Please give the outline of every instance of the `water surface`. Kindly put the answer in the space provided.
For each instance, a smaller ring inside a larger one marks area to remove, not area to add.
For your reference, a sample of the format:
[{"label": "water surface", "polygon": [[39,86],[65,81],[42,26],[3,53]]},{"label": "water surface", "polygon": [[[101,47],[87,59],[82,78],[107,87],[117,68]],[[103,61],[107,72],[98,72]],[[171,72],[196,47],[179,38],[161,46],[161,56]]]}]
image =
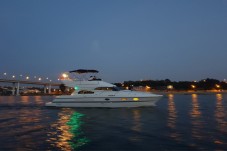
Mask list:
[{"label": "water surface", "polygon": [[12,96],[0,96],[0,150],[83,150],[90,150],[94,151],[107,150],[111,151],[120,150],[132,151],[163,150],[227,150],[227,94],[214,94],[204,95],[192,94],[188,95],[178,94],[167,94],[158,102],[156,107],[130,108],[109,109],[93,108],[52,108],[44,106],[45,102],[51,101],[54,97],[46,96],[20,96],[16,97]]}]

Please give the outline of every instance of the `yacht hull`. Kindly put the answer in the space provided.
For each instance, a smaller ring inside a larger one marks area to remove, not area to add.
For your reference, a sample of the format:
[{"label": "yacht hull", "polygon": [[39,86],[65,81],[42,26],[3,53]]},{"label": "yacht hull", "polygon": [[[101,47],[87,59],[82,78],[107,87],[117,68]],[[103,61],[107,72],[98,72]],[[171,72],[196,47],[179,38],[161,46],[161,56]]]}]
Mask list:
[{"label": "yacht hull", "polygon": [[122,100],[122,98],[113,98],[109,99],[105,98],[87,98],[89,97],[83,98],[72,98],[68,97],[64,98],[57,98],[52,101],[54,102],[50,102],[46,103],[46,106],[63,107],[82,107],[87,108],[92,107],[107,108],[111,108],[130,107],[136,107],[151,106],[155,106],[157,101],[161,98],[161,96],[158,96],[154,97],[140,97],[135,100],[135,98],[129,98],[126,100]]}]

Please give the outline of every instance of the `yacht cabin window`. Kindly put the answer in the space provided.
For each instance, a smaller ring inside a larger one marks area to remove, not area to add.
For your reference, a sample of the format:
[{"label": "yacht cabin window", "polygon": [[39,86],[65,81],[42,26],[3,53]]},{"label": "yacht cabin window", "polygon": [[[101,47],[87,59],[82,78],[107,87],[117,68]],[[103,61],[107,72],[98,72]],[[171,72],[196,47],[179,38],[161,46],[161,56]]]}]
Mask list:
[{"label": "yacht cabin window", "polygon": [[82,90],[77,93],[79,94],[95,94],[93,93],[95,92],[86,90]]},{"label": "yacht cabin window", "polygon": [[112,91],[119,91],[117,87],[98,87],[96,88],[95,89],[95,90],[99,90]]}]

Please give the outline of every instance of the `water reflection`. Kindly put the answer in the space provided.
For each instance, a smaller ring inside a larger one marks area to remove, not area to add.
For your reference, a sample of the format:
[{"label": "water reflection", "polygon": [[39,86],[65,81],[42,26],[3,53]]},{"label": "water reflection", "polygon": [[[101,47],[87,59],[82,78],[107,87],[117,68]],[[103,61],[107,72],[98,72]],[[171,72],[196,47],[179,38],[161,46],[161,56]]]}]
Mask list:
[{"label": "water reflection", "polygon": [[171,129],[176,128],[176,122],[177,114],[175,105],[174,100],[174,96],[173,94],[169,94],[168,97],[168,115],[169,113],[168,120],[168,127],[173,128]]},{"label": "water reflection", "polygon": [[39,105],[43,104],[43,102],[41,96],[34,96],[35,100],[34,98],[35,102],[35,104]]},{"label": "water reflection", "polygon": [[180,136],[181,137],[176,128],[177,113],[174,101],[174,96],[173,94],[169,94],[168,97],[168,120],[167,125],[170,129],[171,127],[170,136],[170,137],[174,139],[175,140],[179,141],[181,140]]},{"label": "water reflection", "polygon": [[201,130],[203,127],[203,122],[201,120],[201,114],[200,107],[198,101],[198,95],[196,94],[192,94],[192,107],[190,113],[191,118],[192,130],[192,137],[196,139],[202,139],[203,135],[201,134]]},{"label": "water reflection", "polygon": [[141,132],[141,111],[137,109],[133,110],[133,120],[134,126],[133,124],[132,130],[139,132]]},{"label": "water reflection", "polygon": [[195,119],[200,117],[201,115],[200,109],[198,101],[198,97],[197,94],[192,94],[192,108],[190,114],[192,119]]},{"label": "water reflection", "polygon": [[7,105],[5,104],[12,106],[10,105],[14,105],[16,103],[15,98],[14,96],[0,96],[0,105]]},{"label": "water reflection", "polygon": [[30,101],[29,96],[21,96],[21,103],[24,104],[29,104],[31,100]]},{"label": "water reflection", "polygon": [[[215,118],[217,122],[217,128],[222,134],[226,134],[227,132],[227,128],[226,130],[227,125],[226,116],[225,109],[223,105],[223,98],[222,94],[216,94],[216,103]],[[224,143],[221,139],[218,139],[214,140],[214,143],[217,144],[227,144],[225,141]]]},{"label": "water reflection", "polygon": [[133,109],[132,111],[133,115],[133,122],[131,130],[132,130],[137,133],[135,133],[136,134],[131,137],[130,138],[131,141],[135,141],[137,142],[142,140],[140,135],[138,135],[138,132],[141,132],[142,131],[141,118],[141,110],[137,109]]},{"label": "water reflection", "polygon": [[[45,127],[45,126],[41,124],[41,121],[43,117],[42,112],[38,109],[21,108],[21,107],[15,105],[9,108],[5,108],[5,107],[1,108],[0,120],[1,122],[0,126],[1,132],[1,136],[2,140],[0,141],[7,141],[10,137],[10,142],[12,141],[13,143],[7,143],[3,145],[10,150],[24,150],[32,148],[32,146],[37,146],[43,143],[40,141],[35,140],[34,138],[39,137]],[[20,97],[14,97],[15,100],[21,102],[21,100],[17,100],[15,99],[20,99]],[[10,99],[13,97],[9,97]],[[13,142],[14,140],[16,143]]]},{"label": "water reflection", "polygon": [[30,110],[26,109],[19,109],[17,113],[17,122],[15,122],[15,126],[14,132],[11,128],[10,133],[14,135],[18,143],[16,144],[19,146],[15,147],[19,150],[23,150],[26,148],[32,148],[32,146],[36,146],[42,143],[37,141],[33,139],[34,137],[39,136],[42,131],[45,127],[45,126],[41,124],[42,116],[42,111],[37,109]]},{"label": "water reflection", "polygon": [[84,115],[78,112],[76,112],[71,109],[64,108],[61,112],[58,113],[58,117],[59,117],[57,122],[51,125],[51,127],[53,131],[49,133],[48,137],[49,136],[50,137],[48,141],[52,144],[52,146],[59,148],[61,150],[67,150],[67,151],[71,150],[75,150],[89,142],[87,138],[83,136],[83,133],[81,129],[81,125],[83,124],[81,121],[81,119]]}]

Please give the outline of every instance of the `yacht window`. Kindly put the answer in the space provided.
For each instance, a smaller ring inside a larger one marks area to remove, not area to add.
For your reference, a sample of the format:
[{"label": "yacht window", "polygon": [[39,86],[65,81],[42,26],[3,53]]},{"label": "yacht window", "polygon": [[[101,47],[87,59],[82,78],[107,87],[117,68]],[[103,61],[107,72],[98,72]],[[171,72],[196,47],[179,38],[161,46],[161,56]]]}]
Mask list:
[{"label": "yacht window", "polygon": [[94,92],[92,91],[82,90],[77,93],[79,94],[94,94]]},{"label": "yacht window", "polygon": [[103,90],[112,91],[112,87],[99,87],[95,88],[95,90]]},{"label": "yacht window", "polygon": [[121,98],[122,101],[126,101],[128,99],[126,98]]},{"label": "yacht window", "polygon": [[98,87],[94,89],[96,90],[100,90],[113,91],[118,91],[120,90],[116,87]]}]

